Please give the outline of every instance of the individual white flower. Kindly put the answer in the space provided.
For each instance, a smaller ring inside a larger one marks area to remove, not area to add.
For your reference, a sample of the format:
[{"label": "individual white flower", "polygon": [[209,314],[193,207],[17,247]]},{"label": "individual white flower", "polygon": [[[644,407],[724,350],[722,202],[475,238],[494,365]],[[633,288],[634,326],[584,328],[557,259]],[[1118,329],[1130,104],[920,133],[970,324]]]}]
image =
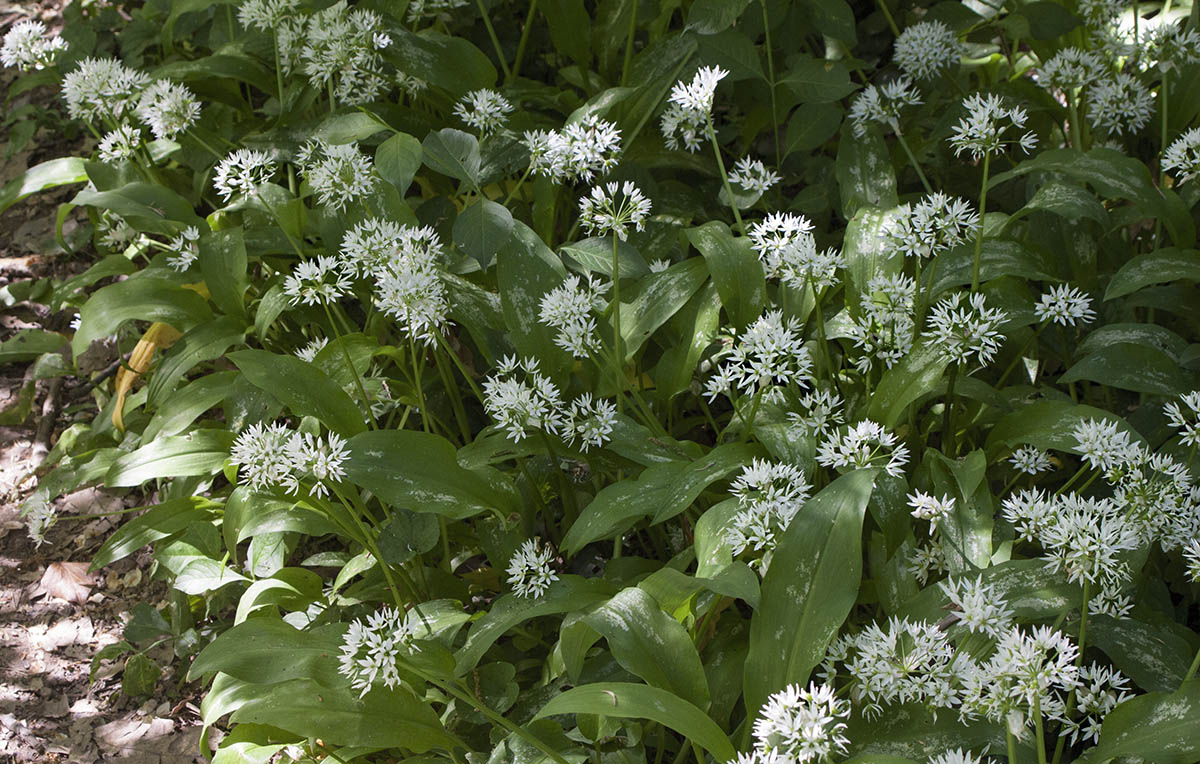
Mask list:
[{"label": "individual white flower", "polygon": [[390,689],[402,683],[398,662],[414,654],[418,649],[414,643],[416,630],[403,613],[393,608],[385,608],[368,616],[365,621],[358,619],[352,622],[343,638],[339,660],[339,673],[348,678],[353,689],[360,691],[360,698],[379,682]]},{"label": "individual white flower", "polygon": [[967,750],[957,748],[942,753],[929,759],[927,764],[981,764],[980,757],[973,755]]},{"label": "individual white flower", "polygon": [[943,357],[961,365],[975,363],[984,366],[991,362],[1003,341],[1003,336],[998,329],[1008,316],[1003,310],[988,308],[983,294],[958,292],[941,300],[933,307],[929,319],[929,329],[925,335]]},{"label": "individual white flower", "polygon": [[530,171],[558,182],[567,181],[591,181],[596,174],[605,174],[616,166],[621,152],[620,132],[613,123],[600,119],[596,114],[590,114],[575,122],[569,123],[560,131],[531,131],[524,134],[524,143],[530,153]]},{"label": "individual white flower", "polygon": [[317,257],[299,262],[291,274],[285,279],[283,291],[292,306],[301,305],[318,306],[334,304],[349,291],[350,281],[337,259],[329,255],[321,255]]},{"label": "individual white flower", "polygon": [[644,230],[645,221],[650,212],[651,203],[632,182],[627,181],[622,184],[614,182],[592,187],[590,195],[580,198],[580,223],[589,234],[601,236],[611,233],[624,242],[627,238],[627,228],[631,225],[639,231]]},{"label": "individual white flower", "polygon": [[539,539],[528,539],[512,556],[507,570],[509,583],[518,597],[536,599],[544,595],[554,581],[558,580],[558,576],[551,566],[555,556],[554,550],[547,545],[543,546]]},{"label": "individual white flower", "polygon": [[239,434],[232,445],[230,459],[232,463],[239,466],[239,474],[251,490],[256,492],[282,486],[290,489],[296,485],[292,470],[292,463],[286,447],[292,435],[285,425],[274,423],[265,425],[256,422]]},{"label": "individual white flower", "polygon": [[7,67],[16,67],[21,71],[40,70],[53,65],[59,54],[67,48],[67,42],[57,35],[47,36],[45,26],[39,20],[23,19],[14,24],[5,35],[0,51],[0,63]]},{"label": "individual white flower", "polygon": [[1195,447],[1200,446],[1200,391],[1193,391],[1180,396],[1179,402],[1173,401],[1164,405],[1164,412],[1168,419],[1171,426],[1179,431],[1182,445]]},{"label": "individual white flower", "polygon": [[379,51],[389,46],[391,42],[381,17],[372,11],[359,8],[349,9],[345,0],[340,0],[332,6],[311,15],[308,19],[299,53],[304,72],[312,86],[320,92],[332,86],[333,95],[339,103],[358,105],[373,101],[382,94],[388,83]]},{"label": "individual white flower", "polygon": [[1043,294],[1034,309],[1035,316],[1041,322],[1053,322],[1065,326],[1075,326],[1078,322],[1089,323],[1096,319],[1096,313],[1091,307],[1091,298],[1084,293],[1068,285],[1064,284],[1050,288],[1049,292]]},{"label": "individual white flower", "polygon": [[188,226],[169,242],[167,248],[173,252],[167,259],[167,265],[177,272],[186,272],[198,259],[199,252],[198,243],[200,232],[196,226]]},{"label": "individual white flower", "polygon": [[438,264],[443,250],[438,234],[430,227],[396,226],[381,226],[373,228],[367,226],[359,230],[358,244],[344,245],[343,262],[355,262],[359,271],[374,276],[377,304],[383,311],[397,320],[404,334],[426,345],[435,344],[438,334],[445,330],[449,308],[446,289]]},{"label": "individual white flower", "polygon": [[1164,172],[1174,172],[1179,176],[1177,182],[1181,184],[1187,182],[1200,174],[1200,126],[1187,131],[1169,145],[1163,155],[1162,166]]},{"label": "individual white flower", "polygon": [[185,86],[165,79],[153,81],[143,92],[136,107],[136,116],[149,128],[157,139],[172,139],[193,125],[199,117],[200,104],[193,93]]},{"label": "individual white flower", "polygon": [[1043,451],[1033,446],[1022,446],[1015,450],[1009,461],[1015,469],[1026,474],[1033,475],[1052,469],[1052,464],[1048,455]]},{"label": "individual white flower", "polygon": [[1097,81],[1106,74],[1105,63],[1097,53],[1074,47],[1067,47],[1062,49],[1039,67],[1038,82],[1041,86],[1050,90],[1068,93],[1081,89]]},{"label": "individual white flower", "polygon": [[692,152],[698,150],[703,140],[703,131],[711,117],[712,104],[717,83],[729,73],[719,67],[704,67],[698,70],[690,83],[678,82],[673,87],[668,106],[661,118],[660,128],[669,149],[676,150],[682,146]]},{"label": "individual white flower", "polygon": [[786,387],[792,384],[807,388],[812,368],[812,358],[804,343],[799,324],[794,318],[785,318],[780,310],[767,312],[750,325],[741,334],[730,337],[732,346],[724,362],[706,385],[705,394],[711,402],[721,395],[729,397],[762,394],[762,400],[771,403],[782,403]]},{"label": "individual white flower", "polygon": [[588,276],[584,283],[578,275],[572,274],[560,285],[541,297],[539,321],[557,330],[555,344],[571,353],[575,358],[585,358],[600,349],[600,342],[596,332],[596,321],[594,312],[603,310],[605,303],[603,296],[610,286]]},{"label": "individual white flower", "polygon": [[745,156],[736,163],[733,171],[729,173],[728,179],[732,183],[736,184],[746,191],[762,194],[782,180],[781,176],[767,168],[762,161]]},{"label": "individual white flower", "polygon": [[328,495],[327,481],[339,482],[345,475],[344,463],[350,458],[346,441],[335,433],[330,433],[324,438],[307,433],[294,433],[285,446],[293,473],[297,473],[313,482],[312,495],[320,497]]},{"label": "individual white flower", "polygon": [[940,497],[920,491],[916,491],[906,497],[913,517],[929,521],[931,530],[939,525],[941,520],[953,513],[956,501],[954,497],[947,495]]},{"label": "individual white flower", "polygon": [[861,137],[865,135],[869,123],[873,122],[890,126],[894,132],[899,133],[899,117],[903,108],[922,104],[920,93],[908,76],[903,76],[879,86],[870,84],[855,97],[848,114],[856,136]]},{"label": "individual white flower", "polygon": [[1088,610],[1090,615],[1104,615],[1115,619],[1119,619],[1128,617],[1133,607],[1133,601],[1131,596],[1121,593],[1119,589],[1105,585],[1103,581],[1097,591],[1088,599]]},{"label": "individual white flower", "polygon": [[63,78],[62,91],[70,117],[91,122],[98,121],[121,122],[125,115],[136,107],[137,96],[149,82],[149,76],[143,72],[129,68],[115,58],[86,58]]},{"label": "individual white flower", "polygon": [[[484,382],[484,410],[501,428],[506,430],[510,439],[518,442],[528,435],[530,430],[541,430],[551,434],[564,435],[569,431],[570,413],[560,391],[549,378],[539,372],[537,359],[528,358],[518,363],[514,357],[506,357],[497,372]],[[517,379],[518,369],[523,373],[524,379]]]},{"label": "individual white flower", "polygon": [[1183,558],[1186,565],[1188,578],[1194,583],[1200,583],[1200,539],[1193,539],[1183,547]]},{"label": "individual white flower", "polygon": [[863,420],[832,435],[821,444],[816,455],[817,462],[823,466],[838,469],[855,469],[876,466],[885,460],[884,469],[892,477],[901,477],[909,456],[909,448],[898,440],[897,436],[871,420]]},{"label": "individual white flower", "polygon": [[1121,430],[1116,421],[1089,419],[1081,422],[1073,428],[1072,435],[1076,441],[1076,449],[1087,463],[1094,469],[1105,471],[1121,466],[1137,456],[1137,444],[1133,442],[1128,432]]},{"label": "individual white flower", "polygon": [[316,356],[327,344],[328,340],[324,337],[317,337],[307,344],[306,346],[295,351],[295,355],[302,360],[310,363],[314,362]]},{"label": "individual white flower", "polygon": [[906,28],[896,40],[894,47],[893,60],[905,73],[918,80],[932,79],[942,72],[957,64],[962,53],[962,47],[954,33],[943,23],[935,21],[917,23]]},{"label": "individual white flower", "polygon": [[1102,78],[1088,90],[1088,115],[1094,127],[1111,135],[1136,134],[1148,123],[1154,111],[1155,101],[1153,93],[1135,77],[1125,73],[1119,73]]},{"label": "individual white flower", "polygon": [[850,715],[850,704],[848,700],[838,698],[833,686],[818,685],[814,682],[804,689],[797,685],[789,685],[784,689],[769,696],[753,726],[755,747],[761,755],[777,755],[784,761],[797,763],[829,761],[834,754],[844,754],[850,741],[843,734],[847,726],[844,720]]},{"label": "individual white flower", "polygon": [[266,32],[272,32],[281,24],[299,12],[300,4],[299,0],[243,0],[238,9],[238,19],[243,27],[256,29]]},{"label": "individual white flower", "polygon": [[365,197],[374,190],[377,179],[371,159],[359,151],[356,143],[331,145],[319,139],[308,143],[299,152],[296,159],[308,183],[316,194],[321,205],[342,211],[350,204]]},{"label": "individual white flower", "polygon": [[578,440],[582,451],[587,452],[590,448],[603,446],[610,438],[616,422],[616,408],[612,402],[605,400],[593,400],[592,393],[585,393],[572,401],[567,414],[568,425],[563,437],[571,446]]},{"label": "individual white flower", "polygon": [[971,240],[979,228],[979,216],[966,200],[937,192],[922,198],[918,203],[902,205],[886,227],[888,243],[906,255],[927,258],[933,257]]},{"label": "individual white flower", "polygon": [[116,129],[105,134],[98,145],[98,150],[100,161],[113,164],[134,158],[136,150],[142,144],[142,136],[139,129],[126,125],[122,125]]},{"label": "individual white flower", "polygon": [[823,435],[844,423],[843,401],[838,393],[827,390],[809,391],[800,397],[799,404],[803,412],[789,412],[788,417],[789,424],[805,436],[814,437]]},{"label": "individual white flower", "polygon": [[939,585],[955,607],[958,620],[971,632],[977,632],[998,638],[1012,626],[1014,613],[1005,599],[994,586],[983,583],[981,578],[960,577],[948,579]]},{"label": "individual white flower", "polygon": [[649,271],[652,273],[661,273],[666,271],[670,268],[672,264],[670,260],[666,258],[659,258],[651,261],[648,265]]},{"label": "individual white flower", "polygon": [[26,532],[30,540],[39,548],[46,540],[46,533],[55,523],[57,519],[57,512],[46,490],[39,490],[23,505],[22,514],[26,524]]},{"label": "individual white flower", "polygon": [[987,155],[993,155],[1012,145],[1017,145],[1027,154],[1037,145],[1037,136],[1029,130],[1016,138],[1008,136],[1009,128],[1018,131],[1023,129],[1027,120],[1027,114],[1020,106],[1006,107],[1001,96],[994,94],[977,94],[964,98],[963,105],[967,113],[952,130],[953,134],[949,140],[957,157],[968,152],[976,161]]},{"label": "individual white flower", "polygon": [[267,153],[249,149],[239,149],[218,162],[214,170],[214,186],[226,202],[236,196],[245,196],[255,193],[259,186],[269,181],[276,171],[275,165]]},{"label": "individual white flower", "polygon": [[488,89],[478,89],[468,93],[456,103],[453,110],[455,114],[469,126],[479,131],[486,136],[502,128],[507,120],[507,115],[514,111],[514,106],[505,98],[496,91]]}]

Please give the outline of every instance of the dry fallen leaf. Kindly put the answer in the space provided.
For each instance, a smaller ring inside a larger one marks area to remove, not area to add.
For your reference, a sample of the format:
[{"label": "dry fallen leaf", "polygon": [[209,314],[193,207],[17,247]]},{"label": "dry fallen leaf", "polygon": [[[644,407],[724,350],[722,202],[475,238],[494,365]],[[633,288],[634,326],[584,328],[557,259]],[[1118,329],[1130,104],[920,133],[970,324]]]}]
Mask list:
[{"label": "dry fallen leaf", "polygon": [[50,596],[57,597],[66,601],[81,604],[85,603],[90,593],[92,580],[87,571],[88,565],[82,562],[56,562],[50,564],[41,579],[40,585],[43,592]]}]

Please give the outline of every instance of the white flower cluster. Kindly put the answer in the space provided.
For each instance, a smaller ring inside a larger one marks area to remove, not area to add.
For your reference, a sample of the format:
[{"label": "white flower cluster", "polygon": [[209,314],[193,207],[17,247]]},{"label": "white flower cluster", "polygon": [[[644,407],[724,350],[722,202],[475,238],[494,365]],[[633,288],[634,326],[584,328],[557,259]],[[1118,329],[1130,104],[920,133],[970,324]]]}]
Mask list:
[{"label": "white flower cluster", "polygon": [[797,764],[830,761],[832,756],[845,753],[849,742],[844,733],[847,726],[845,720],[850,714],[850,701],[838,698],[833,686],[818,685],[814,682],[804,689],[797,685],[791,685],[769,696],[753,726],[754,752],[737,759],[745,764],[764,764],[790,762]]},{"label": "white flower cluster", "polygon": [[70,117],[91,122],[98,121],[119,124],[125,116],[136,108],[138,95],[151,80],[144,72],[129,68],[115,58],[86,58],[62,79],[62,91]]},{"label": "white flower cluster", "polygon": [[172,253],[167,259],[167,265],[177,272],[185,272],[195,263],[199,255],[199,248],[198,243],[200,235],[199,229],[194,226],[188,226],[168,243],[167,247]]},{"label": "white flower cluster", "polygon": [[903,76],[879,86],[869,85],[855,97],[848,114],[856,136],[861,137],[866,134],[868,124],[873,122],[889,126],[894,132],[899,133],[899,119],[901,111],[906,107],[920,105],[922,101],[920,93],[908,76]]},{"label": "white flower cluster", "polygon": [[697,151],[704,139],[703,131],[711,118],[712,105],[717,85],[729,72],[719,67],[702,67],[696,73],[690,83],[677,82],[671,92],[668,106],[661,118],[660,129],[670,150],[678,150],[681,146],[692,152]]},{"label": "white flower cluster", "polygon": [[337,102],[350,105],[364,104],[377,99],[388,85],[380,52],[391,44],[381,17],[372,11],[359,8],[349,9],[345,0],[309,16],[304,32],[303,42],[298,44],[299,58],[311,86],[320,91],[330,87]]},{"label": "white flower cluster", "polygon": [[627,239],[629,225],[634,226],[639,231],[643,230],[651,208],[651,203],[632,182],[626,181],[622,184],[612,182],[592,187],[590,195],[580,198],[580,223],[589,234],[599,236],[612,234],[622,241]]},{"label": "white flower cluster", "polygon": [[806,389],[810,381],[812,366],[811,354],[805,346],[798,322],[793,318],[785,318],[780,310],[767,312],[750,325],[739,335],[731,335],[729,341],[732,345],[722,363],[705,385],[705,395],[711,402],[721,395],[730,397],[762,394],[762,401],[770,403],[782,403],[785,389],[793,384]]},{"label": "white flower cluster", "polygon": [[[616,419],[615,405],[605,400],[594,400],[590,393],[586,393],[567,404],[561,392],[550,378],[539,372],[537,359],[527,358],[520,361],[511,356],[503,359],[496,373],[484,382],[484,409],[509,436],[513,441],[519,442],[534,429],[558,436],[569,444],[579,441],[581,450],[602,446],[610,438]],[[518,371],[524,378],[518,380]]]},{"label": "white flower cluster", "polygon": [[762,552],[761,558],[751,562],[764,576],[779,539],[810,494],[811,486],[800,468],[794,465],[770,461],[756,458],[731,485],[731,493],[737,498],[740,510],[732,519],[726,534],[726,540],[735,556],[747,551]]},{"label": "white flower cluster", "polygon": [[57,511],[46,490],[38,490],[24,503],[22,514],[26,524],[26,532],[28,537],[38,547],[45,543],[47,531],[54,525],[57,519]]},{"label": "white flower cluster", "polygon": [[1169,402],[1164,405],[1164,412],[1170,424],[1179,431],[1182,445],[1194,447],[1200,446],[1200,391],[1193,391],[1180,396],[1180,400]]},{"label": "white flower cluster", "polygon": [[1200,174],[1200,128],[1192,128],[1184,133],[1169,145],[1163,155],[1162,162],[1163,172],[1175,172],[1179,177],[1177,182],[1181,184],[1187,182]]},{"label": "white flower cluster", "polygon": [[350,290],[350,280],[337,257],[330,255],[321,255],[314,258],[299,262],[285,280],[283,290],[293,307],[301,304],[309,306],[322,306],[334,304]]},{"label": "white flower cluster", "polygon": [[1038,83],[1049,90],[1070,93],[1084,88],[1100,80],[1108,72],[1103,60],[1097,53],[1074,47],[1068,47],[1061,50],[1039,67]]},{"label": "white flower cluster", "polygon": [[737,185],[747,192],[762,194],[781,181],[782,177],[773,171],[768,169],[762,161],[745,156],[738,161],[728,177],[730,182]]},{"label": "white flower cluster", "polygon": [[295,350],[294,355],[304,361],[310,363],[314,362],[316,357],[326,346],[328,342],[327,338],[323,337],[317,337],[302,348]]},{"label": "white flower cluster", "polygon": [[1065,284],[1052,287],[1047,293],[1042,295],[1039,302],[1034,309],[1035,317],[1041,322],[1052,322],[1065,326],[1076,326],[1078,322],[1089,323],[1096,319],[1096,313],[1091,307],[1091,298],[1076,288]]},{"label": "white flower cluster", "polygon": [[405,615],[395,608],[384,608],[363,620],[357,619],[351,623],[343,639],[341,650],[339,673],[348,678],[353,689],[360,691],[360,698],[379,682],[392,689],[402,682],[397,661],[412,655],[420,649],[414,644],[416,631]]},{"label": "white flower cluster", "polygon": [[322,437],[290,430],[284,425],[276,423],[265,425],[256,422],[238,435],[231,448],[231,462],[240,467],[240,473],[251,491],[263,491],[281,488],[292,494],[298,494],[302,483],[311,484],[309,491],[313,496],[322,497],[328,495],[327,483],[340,481],[345,475],[344,465],[349,456],[345,440],[335,433]]},{"label": "white flower cluster", "polygon": [[1018,106],[1006,107],[1001,96],[994,94],[974,94],[964,98],[963,105],[968,114],[952,129],[953,133],[949,140],[957,156],[968,152],[975,160],[998,153],[1010,145],[1017,145],[1027,154],[1037,146],[1037,136],[1029,130],[1017,138],[1008,137],[1009,128],[1018,131],[1024,128],[1028,117],[1025,110]]},{"label": "white flower cluster", "polygon": [[823,435],[844,423],[843,400],[838,393],[827,390],[814,390],[806,393],[800,397],[798,404],[802,411],[793,411],[788,414],[790,428],[803,437],[817,437]]},{"label": "white flower cluster", "polygon": [[243,0],[238,10],[238,20],[243,27],[256,29],[267,32],[271,32],[281,25],[289,21],[299,12],[300,6],[299,0]]},{"label": "white flower cluster", "polygon": [[585,282],[578,275],[572,274],[559,286],[541,297],[539,318],[542,323],[558,330],[554,342],[577,358],[585,358],[600,349],[600,340],[596,332],[597,325],[594,312],[603,311],[605,304],[604,296],[610,285],[588,275]]},{"label": "white flower cluster", "polygon": [[924,334],[943,356],[952,362],[964,366],[974,363],[984,366],[991,362],[1003,342],[1003,336],[998,329],[1007,317],[1006,311],[988,308],[983,294],[957,292],[939,301],[932,309],[929,319],[929,330]]},{"label": "white flower cluster", "polygon": [[515,107],[499,93],[490,89],[478,89],[468,93],[456,103],[453,110],[454,114],[470,127],[478,131],[484,136],[490,135],[502,128],[507,120],[507,115],[514,111]]},{"label": "white flower cluster", "polygon": [[815,460],[823,466],[841,470],[878,466],[880,462],[887,461],[883,466],[888,474],[894,477],[901,477],[909,457],[909,450],[906,444],[900,442],[897,436],[871,420],[863,420],[851,426],[840,428],[820,444]]},{"label": "white flower cluster", "polygon": [[127,125],[121,125],[116,129],[104,134],[97,147],[99,156],[101,162],[114,164],[133,158],[137,149],[142,143],[143,138],[140,129]]},{"label": "white flower cluster", "polygon": [[340,212],[352,203],[365,197],[374,190],[377,178],[370,158],[358,150],[357,143],[333,145],[318,139],[305,144],[297,154],[296,162],[322,206],[330,207]]},{"label": "white flower cluster", "polygon": [[173,139],[193,125],[199,117],[200,104],[193,93],[185,86],[169,80],[156,80],[142,92],[135,111],[139,119],[148,126],[155,137],[161,139]]},{"label": "white flower cluster", "polygon": [[0,63],[7,67],[16,67],[21,71],[40,70],[53,65],[58,56],[67,48],[67,42],[57,35],[47,36],[45,25],[39,21],[24,19],[14,24],[5,35],[0,51]]},{"label": "white flower cluster", "polygon": [[542,544],[540,539],[527,539],[512,556],[506,571],[509,575],[508,582],[518,597],[535,599],[543,596],[553,582],[560,578],[551,566],[556,555],[552,547]]},{"label": "white flower cluster", "polygon": [[851,336],[860,352],[853,362],[860,373],[867,375],[879,361],[888,369],[910,352],[915,336],[914,300],[916,288],[915,280],[901,274],[891,276],[879,274],[871,277],[861,297],[859,314],[852,317]]},{"label": "white flower cluster", "polygon": [[1184,547],[1189,541],[1200,536],[1200,486],[1195,485],[1187,466],[1176,461],[1166,453],[1154,454],[1144,447],[1138,446],[1134,450],[1135,455],[1108,472],[1105,477],[1112,490],[1112,498],[1121,506],[1123,514],[1134,524],[1141,543],[1148,544],[1157,541],[1164,552],[1169,552]]},{"label": "white flower cluster", "polygon": [[1043,451],[1033,446],[1021,446],[1014,451],[1009,461],[1017,471],[1030,475],[1035,475],[1041,472],[1052,470],[1052,464],[1049,456]]},{"label": "white flower cluster", "polygon": [[577,121],[566,124],[561,131],[531,131],[524,134],[524,143],[530,153],[530,171],[558,182],[592,181],[596,174],[605,175],[616,166],[621,152],[621,141],[620,132],[613,123],[600,119],[596,114],[590,114]]},{"label": "white flower cluster", "polygon": [[1154,112],[1155,100],[1153,93],[1139,80],[1125,73],[1118,73],[1101,79],[1088,90],[1088,115],[1094,127],[1111,135],[1134,134],[1141,130],[1149,121]]},{"label": "white flower cluster", "polygon": [[811,222],[805,217],[789,213],[773,212],[761,221],[752,224],[748,231],[751,246],[758,256],[767,278],[777,278],[787,285],[797,289],[810,287],[819,292],[837,283],[837,272],[845,267],[845,259],[840,250],[831,248],[823,251],[817,250]]},{"label": "white flower cluster", "polygon": [[259,186],[270,181],[276,171],[276,167],[268,153],[249,149],[238,149],[217,163],[214,169],[213,180],[214,186],[226,203],[234,197],[247,196],[255,193]]},{"label": "white flower cluster", "polygon": [[919,80],[932,79],[942,72],[957,64],[962,53],[962,46],[957,37],[945,24],[937,21],[915,23],[905,29],[896,40],[893,53],[894,62],[908,75]]},{"label": "white flower cluster", "polygon": [[448,23],[454,19],[452,12],[469,4],[469,0],[410,0],[408,7],[408,22],[414,24],[425,19],[439,21],[443,23]]},{"label": "white flower cluster", "polygon": [[949,515],[954,511],[955,503],[954,497],[947,495],[939,497],[918,490],[906,497],[913,517],[929,521],[931,532],[938,527],[941,520]]},{"label": "white flower cluster", "polygon": [[1150,28],[1141,52],[1146,62],[1155,66],[1163,73],[1177,71],[1190,64],[1200,61],[1200,34],[1191,29],[1187,29],[1175,23],[1164,21]]},{"label": "white flower cluster", "polygon": [[952,578],[941,582],[940,587],[954,607],[959,622],[971,633],[981,633],[997,639],[1010,629],[1013,623],[1014,612],[995,587],[983,583],[981,578]]},{"label": "white flower cluster", "polygon": [[1072,429],[1072,436],[1076,442],[1076,449],[1087,463],[1094,469],[1105,472],[1121,466],[1136,458],[1140,448],[1132,439],[1129,433],[1121,429],[1116,421],[1089,419],[1081,422]]},{"label": "white flower cluster", "polygon": [[926,258],[933,257],[971,240],[980,226],[979,216],[966,200],[936,192],[923,198],[918,203],[902,205],[886,228],[887,243],[907,256]]}]

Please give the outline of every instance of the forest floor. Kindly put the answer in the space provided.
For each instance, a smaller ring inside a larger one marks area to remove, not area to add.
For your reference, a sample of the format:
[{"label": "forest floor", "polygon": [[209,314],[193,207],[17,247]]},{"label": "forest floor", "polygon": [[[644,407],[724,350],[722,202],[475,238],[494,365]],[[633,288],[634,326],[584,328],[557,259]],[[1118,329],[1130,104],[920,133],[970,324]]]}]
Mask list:
[{"label": "forest floor", "polygon": [[[85,764],[116,761],[131,764],[179,764],[201,760],[198,687],[184,684],[169,644],[150,654],[165,670],[150,697],[133,698],[121,692],[122,659],[101,662],[90,680],[92,658],[101,647],[120,641],[131,609],[142,602],[158,607],[166,598],[166,586],[151,579],[148,550],[89,575],[87,567],[95,551],[126,515],[102,515],[145,503],[141,495],[86,489],[54,501],[59,519],[39,546],[30,539],[20,512],[36,486],[35,471],[76,405],[81,412],[94,405],[77,382],[56,383],[46,380],[33,383],[32,411],[20,422],[0,428],[0,764],[31,762]],[[31,278],[60,278],[85,270],[91,258],[62,251],[53,238],[57,208],[79,189],[68,187],[32,196],[0,215],[0,342],[24,328],[66,329],[72,314],[51,314],[41,306],[12,300],[4,289],[12,283]],[[24,143],[0,123],[0,185],[44,160],[89,152],[89,144],[69,145],[42,126]],[[60,27],[61,0],[45,0],[40,4],[11,4],[0,0],[0,36],[21,17],[41,18],[52,31]],[[0,365],[0,413],[12,407],[29,384],[23,364]],[[7,111],[29,104],[42,108],[58,108],[56,91],[44,87],[6,102]],[[14,70],[0,70],[0,92],[6,92],[15,75]],[[76,211],[63,227],[66,234],[87,221]]]}]

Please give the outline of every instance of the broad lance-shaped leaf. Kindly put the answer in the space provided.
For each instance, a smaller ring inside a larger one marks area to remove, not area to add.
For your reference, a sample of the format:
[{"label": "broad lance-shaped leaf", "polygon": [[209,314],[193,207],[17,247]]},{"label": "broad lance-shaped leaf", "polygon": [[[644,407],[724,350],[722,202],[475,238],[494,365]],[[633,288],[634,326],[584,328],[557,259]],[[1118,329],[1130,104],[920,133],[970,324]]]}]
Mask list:
[{"label": "broad lance-shaped leaf", "polygon": [[1129,618],[1118,619],[1099,614],[1089,618],[1087,635],[1089,644],[1099,647],[1119,670],[1134,681],[1142,689],[1150,691],[1171,691],[1179,687],[1196,652],[1179,632],[1189,633],[1183,625],[1171,624],[1172,628]]},{"label": "broad lance-shaped leaf", "polygon": [[438,435],[408,430],[388,430],[362,433],[348,440],[350,456],[344,464],[348,481],[375,494],[380,500],[392,506],[419,512],[433,512],[452,519],[462,519],[490,511],[502,516],[519,511],[519,498],[505,476],[493,468],[465,469],[458,464],[453,444]]},{"label": "broad lance-shaped leaf", "polygon": [[1200,679],[1191,679],[1173,693],[1150,693],[1131,698],[1120,704],[1104,718],[1098,745],[1077,761],[1089,764],[1101,764],[1117,757],[1130,756],[1156,764],[1194,764],[1200,757]]},{"label": "broad lance-shaped leaf", "polygon": [[767,297],[765,281],[762,265],[751,248],[749,239],[742,237],[735,239],[727,226],[719,221],[712,221],[696,228],[688,229],[686,233],[689,241],[704,257],[723,304],[733,323],[740,329],[760,316]]},{"label": "broad lance-shaped leaf", "polygon": [[1060,384],[1086,380],[1117,388],[1136,392],[1170,396],[1183,394],[1194,387],[1195,376],[1184,372],[1174,360],[1157,348],[1143,344],[1121,343],[1102,348],[1080,359],[1058,379]]},{"label": "broad lance-shaped leaf", "polygon": [[820,663],[828,646],[853,606],[858,594],[862,572],[861,534],[864,512],[873,488],[876,469],[861,469],[838,478],[803,506],[782,535],[763,583],[760,605],[751,621],[750,646],[745,667],[744,694],[748,717],[753,718],[768,696],[790,684],[807,685],[811,670]]},{"label": "broad lance-shaped leaf", "polygon": [[668,691],[645,685],[629,683],[594,683],[573,688],[555,697],[540,710],[535,719],[561,714],[593,714],[612,717],[649,719],[672,729],[709,752],[719,762],[728,762],[736,756],[736,751],[726,735],[714,721],[698,708]]},{"label": "broad lance-shaped leaf", "polygon": [[313,365],[291,355],[282,355],[260,350],[243,350],[228,354],[228,358],[238,367],[249,382],[273,396],[299,416],[314,416],[330,429],[344,436],[353,435],[366,429],[360,408],[339,385]]},{"label": "broad lance-shaped leaf", "polygon": [[659,328],[682,308],[707,280],[708,272],[703,258],[692,258],[673,265],[664,272],[649,275],[635,283],[632,289],[622,295],[621,331],[626,359],[630,360],[643,345]]},{"label": "broad lance-shaped leaf", "polygon": [[201,651],[188,670],[188,679],[193,680],[222,672],[242,681],[263,685],[280,683],[297,679],[310,679],[326,687],[344,687],[348,681],[338,672],[340,647],[346,624],[334,624],[303,631],[275,618],[252,618],[225,631]]},{"label": "broad lance-shaped leaf", "polygon": [[208,475],[219,471],[228,457],[230,447],[234,438],[233,433],[226,430],[202,429],[184,435],[159,438],[120,458],[110,466],[105,476],[105,485],[109,487],[123,487],[138,486],[147,481],[159,478]]},{"label": "broad lance-shaped leaf", "polygon": [[554,378],[562,378],[570,367],[572,358],[554,343],[556,331],[538,320],[541,297],[560,285],[568,275],[561,261],[529,227],[519,222],[514,222],[512,236],[497,254],[497,279],[503,315],[513,344],[521,356],[535,358],[540,362],[542,371]]},{"label": "broad lance-shaped leaf", "polygon": [[1075,451],[1077,443],[1072,431],[1079,424],[1090,419],[1101,421],[1115,422],[1120,430],[1128,434],[1136,442],[1143,441],[1142,436],[1121,417],[1101,409],[1068,401],[1039,401],[1023,407],[1003,417],[992,427],[986,442],[986,448],[989,458],[994,458],[1005,450],[1027,444],[1046,450]]},{"label": "broad lance-shaped leaf", "polygon": [[662,522],[686,510],[705,488],[751,460],[759,452],[747,444],[733,443],[719,446],[701,458],[691,462],[681,461],[660,464],[647,468],[635,479],[627,479],[604,488],[583,511],[563,539],[562,548],[570,554],[574,554],[587,544],[625,530],[640,518],[652,517],[654,522]]},{"label": "broad lance-shaped leaf", "polygon": [[36,165],[7,183],[0,190],[0,213],[27,196],[49,188],[69,184],[82,183],[88,180],[85,168],[86,160],[76,157],[62,157]]},{"label": "broad lance-shaped leaf", "polygon": [[104,287],[94,292],[80,310],[80,327],[72,339],[72,351],[76,357],[87,349],[91,342],[111,335],[127,321],[135,320],[165,323],[180,331],[185,331],[210,318],[212,313],[203,297],[168,280],[138,276]]},{"label": "broad lance-shaped leaf", "polygon": [[871,397],[868,413],[868,418],[889,428],[895,426],[904,415],[910,405],[933,391],[942,379],[949,360],[934,344],[920,343],[897,364],[884,372],[877,388]]},{"label": "broad lance-shaped leaf", "polygon": [[1104,297],[1106,301],[1127,295],[1149,285],[1184,279],[1200,283],[1200,251],[1192,249],[1163,248],[1147,254],[1133,257],[1125,262],[1109,282]]}]

